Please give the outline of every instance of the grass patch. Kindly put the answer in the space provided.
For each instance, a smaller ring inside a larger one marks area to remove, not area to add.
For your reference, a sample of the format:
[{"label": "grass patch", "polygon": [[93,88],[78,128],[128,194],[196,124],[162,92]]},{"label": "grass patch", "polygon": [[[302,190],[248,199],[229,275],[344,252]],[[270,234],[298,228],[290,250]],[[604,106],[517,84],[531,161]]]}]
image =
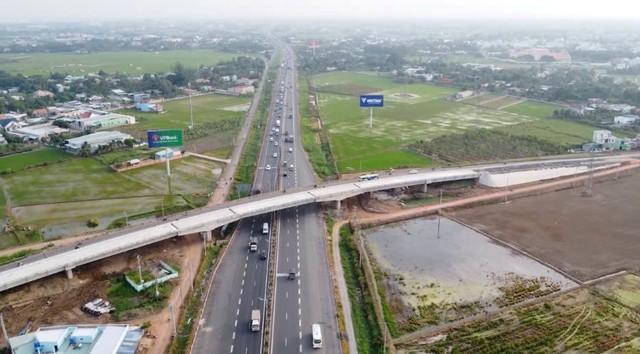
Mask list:
[{"label": "grass patch", "polygon": [[382,335],[377,323],[374,307],[374,303],[366,284],[364,271],[360,265],[359,255],[356,247],[355,242],[350,225],[347,224],[340,228],[340,252],[344,274],[351,305],[353,325],[356,337],[358,352],[364,354],[383,353],[383,348]]},{"label": "grass patch", "polygon": [[320,178],[326,179],[331,176],[337,176],[337,173],[334,161],[334,157],[329,140],[326,135],[326,131],[320,128],[317,119],[319,112],[310,93],[309,83],[306,75],[300,72],[298,76],[298,97],[300,97],[299,108],[300,106],[300,118],[302,141],[303,147],[307,154],[313,169]]},{"label": "grass patch", "polygon": [[222,159],[229,159],[231,155],[232,151],[232,147],[223,147],[225,148],[221,148],[202,152],[203,155],[205,155]]},{"label": "grass patch", "polygon": [[541,118],[550,118],[555,110],[565,108],[562,106],[545,103],[531,101],[527,101],[502,109],[505,111],[517,114],[534,117]]},{"label": "grass patch", "polygon": [[[160,114],[143,112],[129,109],[119,110],[118,113],[135,116],[139,123],[132,125],[117,127],[117,130],[131,135],[146,142],[146,130],[165,129],[182,129],[185,133],[185,140],[189,140],[188,128],[191,124],[189,98],[163,101],[164,113]],[[249,103],[251,98],[210,94],[192,98],[194,129],[207,129],[208,125],[225,122],[230,130],[237,131],[242,120],[245,116],[245,112],[231,109],[224,109]],[[223,127],[216,127],[215,132],[224,131]],[[233,121],[238,122],[234,127]]]},{"label": "grass patch", "polygon": [[39,250],[34,250],[31,249],[27,250],[22,250],[7,256],[0,256],[0,265],[2,265],[18,260],[39,252]]},{"label": "grass patch", "polygon": [[178,61],[187,67],[198,67],[199,65],[212,66],[223,60],[229,60],[238,56],[236,54],[207,50],[177,50],[175,51],[147,52],[128,51],[102,52],[86,54],[66,53],[48,53],[0,54],[0,61],[4,70],[12,74],[22,74],[26,76],[35,75],[47,75],[51,72],[64,73],[74,75],[84,75],[90,73],[96,73],[101,70],[110,73],[120,72],[135,75],[170,71],[172,66]]},{"label": "grass patch", "polygon": [[40,150],[0,157],[0,172],[10,170],[15,172],[30,168],[41,166],[45,166],[52,163],[65,161],[73,158],[74,156],[57,149],[48,148]]},{"label": "grass patch", "polygon": [[[139,310],[156,311],[164,307],[166,301],[170,295],[173,287],[168,281],[157,285],[158,293],[157,297],[155,286],[145,289],[139,293],[125,280],[124,276],[119,276],[111,281],[111,285],[108,290],[107,295],[115,309],[111,316],[117,321],[125,321],[134,318],[138,309]],[[136,272],[135,278],[139,277]]]},{"label": "grass patch", "polygon": [[339,88],[339,91],[350,90],[349,88],[354,88],[353,92],[347,94],[355,95],[363,93],[369,93],[381,91],[397,86],[398,84],[387,78],[382,76],[352,72],[331,72],[327,73],[324,73],[313,76],[313,81],[315,88],[319,91],[325,91],[326,87],[331,93],[331,88]]},{"label": "grass patch", "polygon": [[514,125],[497,129],[511,135],[524,136],[532,136],[546,140],[553,143],[562,144],[571,146],[578,145],[591,141],[595,128],[588,125],[562,120],[553,119],[541,119],[535,121]]}]

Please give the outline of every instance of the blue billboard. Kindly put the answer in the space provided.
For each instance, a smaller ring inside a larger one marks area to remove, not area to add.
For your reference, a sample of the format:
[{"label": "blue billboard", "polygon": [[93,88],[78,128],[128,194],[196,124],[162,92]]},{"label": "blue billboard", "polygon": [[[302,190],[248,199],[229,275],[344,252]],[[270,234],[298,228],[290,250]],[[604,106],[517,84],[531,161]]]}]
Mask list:
[{"label": "blue billboard", "polygon": [[383,95],[361,95],[360,98],[360,107],[366,108],[377,107],[383,107]]}]

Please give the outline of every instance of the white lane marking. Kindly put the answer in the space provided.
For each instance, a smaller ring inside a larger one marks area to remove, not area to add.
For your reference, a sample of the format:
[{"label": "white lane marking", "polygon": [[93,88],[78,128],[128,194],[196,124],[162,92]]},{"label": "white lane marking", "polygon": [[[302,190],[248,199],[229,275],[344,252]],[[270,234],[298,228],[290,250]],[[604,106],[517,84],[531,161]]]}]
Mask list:
[{"label": "white lane marking", "polygon": [[301,293],[301,289],[299,287],[298,289],[298,295],[302,294]]},{"label": "white lane marking", "polygon": [[236,332],[235,334],[235,330],[232,334],[232,340],[235,340]]},{"label": "white lane marking", "polygon": [[288,342],[286,336],[285,339],[284,345],[287,346]]},{"label": "white lane marking", "polygon": [[297,268],[300,269],[300,262],[297,263]]},{"label": "white lane marking", "polygon": [[243,279],[241,283],[242,286],[244,286],[244,284],[245,280]]},{"label": "white lane marking", "polygon": [[288,313],[285,313],[285,320],[288,320]]},{"label": "white lane marking", "polygon": [[302,353],[302,344],[300,344],[299,347],[299,352]]},{"label": "white lane marking", "polygon": [[286,247],[289,247],[289,243],[287,240]]},{"label": "white lane marking", "polygon": [[[299,315],[301,315],[301,309],[300,307],[298,311]],[[298,304],[300,305],[300,297],[298,300]]]},{"label": "white lane marking", "polygon": [[256,280],[254,280],[254,284],[253,284],[255,288],[256,286]]},{"label": "white lane marking", "polygon": [[243,293],[243,288],[241,288],[240,291],[240,295],[244,294]]},{"label": "white lane marking", "polygon": [[236,318],[234,325],[234,327],[237,327],[238,320]]},{"label": "white lane marking", "polygon": [[239,298],[238,305],[241,305],[241,300],[243,299]]},{"label": "white lane marking", "polygon": [[249,257],[247,254],[245,261],[246,260],[247,263],[248,261],[248,257]]},{"label": "white lane marking", "polygon": [[230,349],[230,353],[233,353],[233,345],[231,345]]},{"label": "white lane marking", "polygon": [[[299,339],[302,339],[302,333],[303,332],[299,331]],[[301,326],[301,324],[299,323],[300,328]]]},{"label": "white lane marking", "polygon": [[239,307],[237,310],[236,316],[240,315],[239,314]]},{"label": "white lane marking", "polygon": [[285,292],[285,297],[288,298],[288,291]]},{"label": "white lane marking", "polygon": [[[299,319],[299,327],[302,327],[301,323],[301,319]],[[300,330],[300,336],[302,332]]]},{"label": "white lane marking", "polygon": [[298,279],[298,286],[300,286],[300,279]]}]

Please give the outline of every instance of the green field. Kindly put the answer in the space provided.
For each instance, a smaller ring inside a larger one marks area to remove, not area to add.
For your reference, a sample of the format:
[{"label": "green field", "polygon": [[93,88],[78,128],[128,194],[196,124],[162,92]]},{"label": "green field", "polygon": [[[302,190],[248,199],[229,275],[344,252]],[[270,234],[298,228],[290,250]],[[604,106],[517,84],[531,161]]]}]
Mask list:
[{"label": "green field", "polygon": [[[481,128],[500,129],[515,135],[531,135],[564,145],[578,145],[591,140],[593,128],[586,125],[559,120],[541,119],[550,116],[554,110],[561,106],[527,101],[499,110],[472,105],[473,101],[457,102],[445,100],[458,89],[424,84],[404,85],[379,76],[348,72],[333,72],[314,76],[313,80],[318,90],[317,95],[323,126],[329,133],[332,147],[340,172],[380,170],[392,167],[427,166],[431,164],[430,160],[405,150],[405,146],[420,140],[430,140],[439,136]],[[373,109],[373,129],[369,131],[369,110],[359,108],[358,94],[373,93],[385,95],[385,107]],[[501,107],[511,102],[517,102],[517,98],[505,98],[496,103]],[[488,94],[480,97],[482,102],[503,96]],[[369,91],[361,92],[368,87]]]},{"label": "green field", "polygon": [[560,109],[565,107],[562,106],[545,103],[531,101],[527,101],[522,103],[505,108],[502,110],[509,112],[533,117],[544,118],[550,118],[555,110]]},{"label": "green field", "polygon": [[564,120],[552,119],[540,119],[534,121],[512,126],[500,128],[501,131],[516,135],[526,135],[535,136],[559,144],[579,145],[591,141],[593,134],[594,128],[590,126]]},{"label": "green field", "polygon": [[[170,100],[162,103],[165,112],[160,114],[152,113],[146,113],[135,110],[126,109],[117,111],[120,113],[134,116],[140,121],[134,125],[117,127],[116,130],[122,131],[140,139],[146,140],[146,131],[157,129],[178,129],[187,130],[190,124],[190,117],[189,98],[184,99]],[[193,116],[194,126],[197,127],[203,123],[212,122],[228,119],[235,119],[242,120],[246,114],[241,108],[247,106],[250,102],[250,97],[241,97],[218,95],[211,94],[192,98]]]},{"label": "green field", "polygon": [[110,73],[118,72],[133,75],[141,75],[145,73],[169,72],[172,66],[178,61],[187,67],[197,67],[201,65],[212,66],[223,60],[230,60],[238,55],[208,50],[180,50],[178,51],[146,52],[125,51],[117,52],[105,52],[86,54],[64,53],[37,53],[15,54],[0,54],[0,69],[13,74],[34,75],[46,75],[52,72],[74,75],[82,75],[90,73],[96,73],[101,70]]},{"label": "green field", "polygon": [[74,156],[57,149],[43,149],[43,150],[11,155],[0,158],[0,171],[10,170],[17,171],[46,163],[51,163],[70,159]]}]

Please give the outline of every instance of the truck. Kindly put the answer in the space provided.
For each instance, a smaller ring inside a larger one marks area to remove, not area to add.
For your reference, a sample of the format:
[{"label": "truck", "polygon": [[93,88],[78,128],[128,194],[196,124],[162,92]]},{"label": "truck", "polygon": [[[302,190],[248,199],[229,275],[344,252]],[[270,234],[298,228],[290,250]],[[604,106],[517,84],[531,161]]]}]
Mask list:
[{"label": "truck", "polygon": [[260,331],[261,326],[260,317],[260,310],[252,310],[251,315],[250,327],[252,332],[256,332]]},{"label": "truck", "polygon": [[256,252],[257,250],[257,238],[253,237],[250,238],[249,248],[250,252]]}]

